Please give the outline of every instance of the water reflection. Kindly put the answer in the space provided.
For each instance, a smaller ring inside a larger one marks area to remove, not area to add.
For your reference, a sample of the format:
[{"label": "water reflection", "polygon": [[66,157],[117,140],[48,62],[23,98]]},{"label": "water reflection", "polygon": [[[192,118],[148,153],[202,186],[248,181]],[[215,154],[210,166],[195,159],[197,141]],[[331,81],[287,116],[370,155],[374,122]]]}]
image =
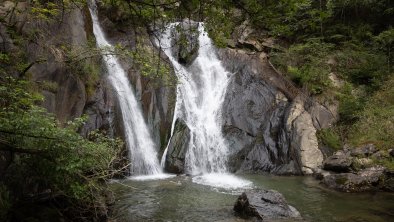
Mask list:
[{"label": "water reflection", "polygon": [[[233,192],[217,192],[216,188],[193,183],[190,177],[179,176],[174,178],[156,181],[122,181],[126,185],[135,187],[135,189],[115,183],[111,185],[116,194],[117,201],[114,207],[114,218],[120,221],[244,221],[233,216],[232,207],[240,190]],[[394,217],[394,195],[387,193],[375,193],[357,194],[341,193],[326,189],[311,177],[286,177],[251,175],[239,176],[252,182],[256,187],[277,190],[283,194],[291,205],[295,206],[299,210],[306,221],[319,222],[340,222],[348,221],[361,222],[365,221],[374,222],[392,221]]]}]

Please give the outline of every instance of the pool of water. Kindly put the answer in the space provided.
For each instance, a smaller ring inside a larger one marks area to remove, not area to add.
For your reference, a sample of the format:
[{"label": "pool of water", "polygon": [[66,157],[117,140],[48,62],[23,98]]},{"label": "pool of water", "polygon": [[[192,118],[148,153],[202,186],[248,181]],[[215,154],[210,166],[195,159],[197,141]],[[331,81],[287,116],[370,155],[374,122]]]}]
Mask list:
[{"label": "pool of water", "polygon": [[131,180],[113,181],[111,188],[115,193],[116,199],[112,214],[114,220],[119,221],[244,221],[234,215],[232,208],[237,196],[245,189],[255,188],[274,189],[282,193],[290,204],[298,209],[305,220],[315,222],[343,221],[366,222],[379,222],[394,221],[394,193],[368,193],[358,194],[342,193],[326,189],[322,186],[313,177],[284,177],[265,175],[236,175],[244,181],[250,181],[253,185],[249,184],[243,188],[235,188],[228,189],[221,187],[215,187],[194,183],[192,177],[181,176],[158,180]]}]

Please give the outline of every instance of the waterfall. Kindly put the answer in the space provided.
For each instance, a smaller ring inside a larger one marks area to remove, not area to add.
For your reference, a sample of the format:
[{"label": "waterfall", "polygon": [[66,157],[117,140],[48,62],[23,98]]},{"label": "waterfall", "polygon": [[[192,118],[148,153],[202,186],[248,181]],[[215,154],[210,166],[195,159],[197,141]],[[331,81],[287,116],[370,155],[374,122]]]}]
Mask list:
[{"label": "waterfall", "polygon": [[194,62],[187,68],[178,63],[172,54],[171,45],[171,32],[176,24],[172,24],[163,35],[161,41],[164,51],[171,61],[174,66],[179,82],[177,90],[177,106],[180,110],[176,112],[177,116],[173,119],[181,118],[189,128],[191,137],[185,161],[186,171],[191,174],[212,173],[226,173],[226,164],[229,151],[222,134],[221,127],[221,108],[223,103],[230,74],[225,70],[217,56],[211,41],[204,29],[203,25],[200,24],[198,29],[199,35],[198,39],[200,47],[198,51],[198,55]]},{"label": "waterfall", "polygon": [[[141,108],[135,96],[124,69],[121,66],[116,56],[109,53],[103,56],[108,73],[108,78],[113,88],[118,99],[122,116],[124,126],[126,147],[127,146],[131,163],[130,170],[133,175],[151,175],[160,174],[162,171],[160,167],[157,155],[156,146],[151,137],[147,124],[145,123]],[[102,50],[114,48],[106,39],[98,21],[97,8],[93,0],[89,8],[93,23],[93,31],[96,38],[97,44]]]},{"label": "waterfall", "polygon": [[[218,58],[214,47],[211,40],[208,36],[204,29],[203,23],[198,23],[198,30],[199,34],[198,39],[199,47],[197,56],[190,66],[186,67],[180,64],[174,56],[172,50],[173,32],[179,23],[172,23],[162,34],[160,41],[161,46],[173,65],[178,78],[176,108],[175,110],[171,135],[174,133],[174,124],[177,119],[182,119],[190,130],[190,139],[185,158],[185,169],[187,173],[194,175],[193,181],[201,184],[224,188],[237,188],[251,185],[251,182],[236,177],[227,173],[227,163],[229,154],[229,150],[222,132],[222,105],[224,101],[227,87],[231,74],[227,72]],[[164,164],[166,150],[162,159],[162,164]]]}]

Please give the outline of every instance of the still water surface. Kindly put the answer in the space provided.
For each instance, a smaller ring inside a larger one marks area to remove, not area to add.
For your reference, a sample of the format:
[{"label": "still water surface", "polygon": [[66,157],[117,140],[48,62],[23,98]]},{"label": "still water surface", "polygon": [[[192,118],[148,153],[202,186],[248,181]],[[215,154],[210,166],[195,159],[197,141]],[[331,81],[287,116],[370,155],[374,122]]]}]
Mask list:
[{"label": "still water surface", "polygon": [[[115,193],[117,201],[113,207],[113,217],[118,221],[239,221],[244,221],[234,216],[232,208],[237,197],[242,191],[249,188],[227,190],[193,183],[191,177],[179,176],[161,180],[145,181],[125,180],[112,182],[111,186]],[[238,177],[251,181],[254,188],[274,189],[282,193],[290,204],[298,209],[305,220],[313,222],[345,221],[358,222],[383,222],[394,221],[394,194],[388,193],[372,193],[356,194],[342,193],[326,189],[311,177],[288,177],[253,175],[238,175]]]}]

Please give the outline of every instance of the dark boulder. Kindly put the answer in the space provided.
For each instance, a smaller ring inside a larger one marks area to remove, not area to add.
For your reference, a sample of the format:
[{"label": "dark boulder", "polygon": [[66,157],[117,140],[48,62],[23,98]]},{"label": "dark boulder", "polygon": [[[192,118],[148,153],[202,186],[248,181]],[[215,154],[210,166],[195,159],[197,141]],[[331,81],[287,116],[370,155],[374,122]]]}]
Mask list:
[{"label": "dark boulder", "polygon": [[299,212],[293,207],[287,204],[285,199],[282,194],[274,190],[252,190],[243,193],[239,196],[235,204],[233,209],[238,215],[244,218],[254,217],[260,220],[271,219],[299,218],[301,217]]},{"label": "dark boulder", "polygon": [[382,189],[386,191],[393,192],[394,192],[394,170],[386,170],[385,175],[385,177]]},{"label": "dark boulder", "polygon": [[324,177],[322,181],[324,184],[330,188],[345,192],[361,192],[377,190],[383,188],[385,179],[385,167],[375,166],[377,167],[371,167],[358,172],[359,173],[349,173],[331,174]]},{"label": "dark boulder", "polygon": [[323,162],[323,169],[340,173],[344,173],[349,172],[353,169],[351,168],[352,162],[352,158],[342,152],[339,152],[329,157]]},{"label": "dark boulder", "polygon": [[172,43],[173,47],[172,48],[174,57],[177,58],[178,62],[184,65],[191,64],[198,55],[199,44],[198,40],[199,34],[198,28],[199,24],[196,22],[188,20],[190,21],[185,21],[178,24],[177,28],[173,29],[172,34],[173,38]]},{"label": "dark boulder", "polygon": [[362,146],[351,150],[350,155],[356,157],[368,157],[372,155],[373,154],[378,151],[374,145],[372,144],[368,144],[363,146]]},{"label": "dark boulder", "polygon": [[183,121],[177,120],[175,127],[173,136],[171,137],[165,161],[165,170],[168,172],[178,174],[184,173],[184,169],[185,157],[187,149],[190,139],[190,131],[186,124]]}]

